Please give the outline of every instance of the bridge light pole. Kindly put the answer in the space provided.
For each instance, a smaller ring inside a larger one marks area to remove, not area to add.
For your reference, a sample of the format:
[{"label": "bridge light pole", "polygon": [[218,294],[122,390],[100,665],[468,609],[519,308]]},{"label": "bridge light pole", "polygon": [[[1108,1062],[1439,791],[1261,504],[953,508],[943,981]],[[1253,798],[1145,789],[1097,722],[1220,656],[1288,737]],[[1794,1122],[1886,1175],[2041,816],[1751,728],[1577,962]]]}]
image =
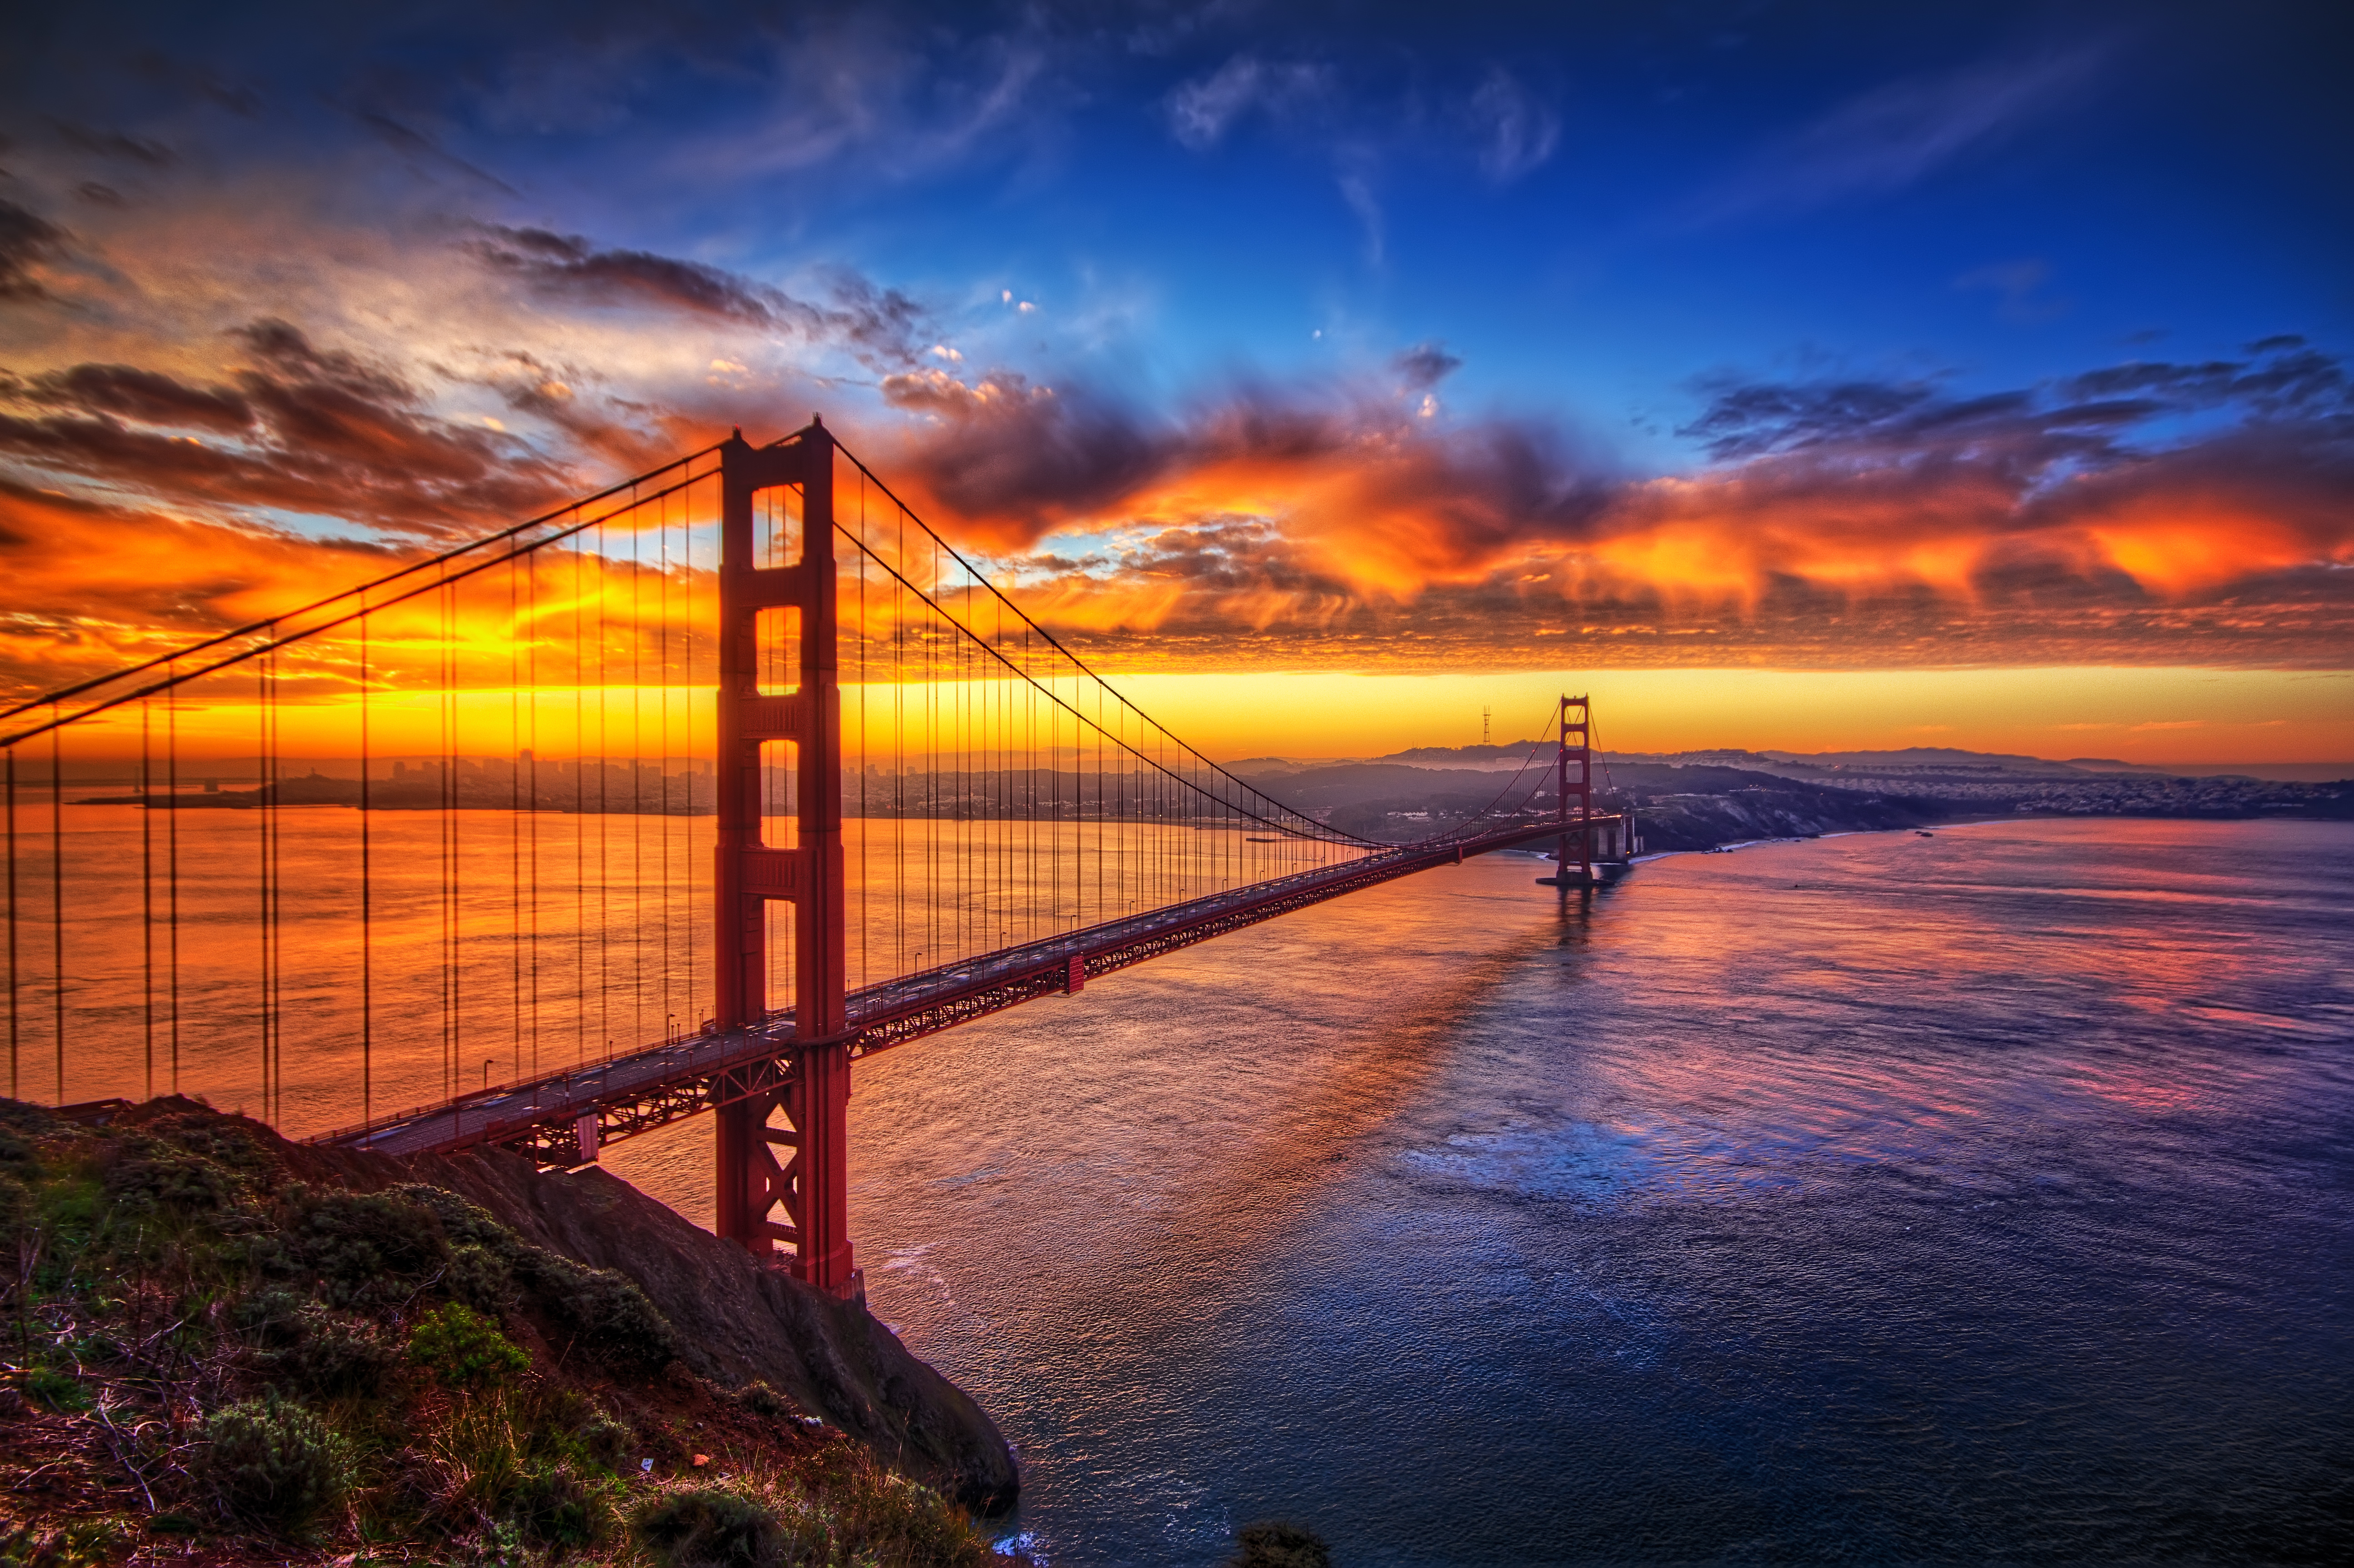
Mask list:
[{"label": "bridge light pole", "polygon": [[[720,448],[722,489],[720,590],[715,1028],[726,1034],[762,1027],[779,1001],[767,995],[768,921],[773,906],[790,906],[794,959],[794,1025],[790,1051],[737,1065],[715,1077],[717,1232],[764,1259],[789,1244],[795,1275],[836,1296],[861,1294],[847,1229],[846,1123],[849,1075],[833,497],[834,442],[820,422],[773,446],[754,449],[737,433]],[[782,742],[795,747],[795,842],[788,847],[765,842],[763,746]],[[760,610],[792,610],[784,690],[760,687]],[[767,493],[788,522],[783,539],[755,543],[756,497]],[[790,1126],[769,1123],[780,1108]]]}]

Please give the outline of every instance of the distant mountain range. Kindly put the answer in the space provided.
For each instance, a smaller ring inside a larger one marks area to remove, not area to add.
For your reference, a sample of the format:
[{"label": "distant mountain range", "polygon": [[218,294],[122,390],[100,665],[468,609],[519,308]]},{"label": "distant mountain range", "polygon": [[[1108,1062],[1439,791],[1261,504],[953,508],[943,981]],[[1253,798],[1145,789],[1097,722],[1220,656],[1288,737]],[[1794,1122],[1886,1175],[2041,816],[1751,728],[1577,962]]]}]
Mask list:
[{"label": "distant mountain range", "polygon": [[[1664,753],[1606,751],[1596,754],[1606,763],[1674,767],[1734,768],[1798,779],[1834,782],[1866,775],[1874,779],[1967,781],[1993,779],[2077,779],[2122,775],[2147,778],[2238,778],[2283,782],[2334,782],[2354,778],[2354,762],[2307,764],[2142,764],[2093,757],[2057,760],[2020,755],[1979,753],[1960,748],[1925,747],[1889,750],[1808,753],[1777,750],[1714,749]],[[1518,768],[1534,752],[1541,759],[1551,757],[1554,742],[1549,738],[1500,745],[1416,747],[1375,758],[1254,758],[1224,765],[1237,774],[1279,775],[1358,763],[1489,770]]]},{"label": "distant mountain range", "polygon": [[[1762,838],[1922,826],[1940,821],[2051,816],[2354,820],[2354,768],[2310,769],[2325,778],[2262,778],[2252,769],[2204,774],[2089,758],[2061,761],[1939,747],[1816,755],[1733,750],[1668,754],[1603,753],[1594,783],[1598,806],[1637,808],[1654,849],[1693,849]],[[1416,839],[1501,810],[1530,815],[1552,810],[1553,741],[1528,741],[1511,746],[1416,748],[1384,758],[1358,760],[1253,758],[1225,765],[1286,803],[1352,833],[1395,842]]]}]

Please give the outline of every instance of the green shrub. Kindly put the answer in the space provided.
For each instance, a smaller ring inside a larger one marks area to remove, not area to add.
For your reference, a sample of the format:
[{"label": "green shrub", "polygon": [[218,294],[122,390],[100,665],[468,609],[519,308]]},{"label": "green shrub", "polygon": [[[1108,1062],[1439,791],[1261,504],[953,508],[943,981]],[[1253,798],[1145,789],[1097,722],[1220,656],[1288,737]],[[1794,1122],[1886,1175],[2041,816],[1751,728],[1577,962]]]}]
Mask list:
[{"label": "green shrub", "polygon": [[190,1111],[162,1117],[146,1124],[146,1130],[228,1171],[249,1178],[264,1177],[279,1169],[276,1157],[259,1141],[249,1128],[220,1119],[207,1111]]},{"label": "green shrub", "polygon": [[637,1435],[628,1423],[606,1412],[599,1411],[593,1414],[579,1430],[578,1440],[588,1457],[610,1470],[618,1470],[637,1445]]},{"label": "green shrub", "polygon": [[444,1266],[448,1251],[432,1213],[392,1194],[331,1192],[313,1199],[306,1197],[282,1235],[282,1266],[316,1276],[323,1297],[335,1306],[350,1308],[389,1304],[410,1296],[426,1277]]},{"label": "green shrub", "polygon": [[1226,1568],[1331,1568],[1331,1560],[1329,1547],[1320,1537],[1302,1528],[1280,1520],[1248,1524],[1236,1532],[1237,1552],[1227,1560]]},{"label": "green shrub", "polygon": [[230,1314],[239,1330],[249,1334],[264,1346],[283,1346],[294,1343],[302,1337],[303,1311],[313,1305],[305,1295],[280,1287],[267,1287],[251,1291],[238,1300]]},{"label": "green shrub", "polygon": [[480,1244],[468,1243],[451,1247],[443,1277],[443,1286],[454,1298],[486,1313],[499,1313],[514,1303],[516,1291],[512,1270],[504,1256]]},{"label": "green shrub", "polygon": [[71,1374],[53,1368],[36,1367],[26,1372],[21,1388],[25,1394],[53,1411],[62,1413],[83,1410],[89,1407],[90,1401],[80,1380]]},{"label": "green shrub", "polygon": [[772,1420],[792,1417],[797,1412],[793,1403],[762,1380],[755,1380],[736,1392],[734,1397],[742,1407],[755,1415]]},{"label": "green shrub", "polygon": [[408,1343],[408,1360],[423,1368],[444,1387],[453,1389],[474,1388],[521,1373],[531,1365],[528,1355],[502,1333],[494,1323],[463,1303],[451,1303],[423,1317],[413,1330]]},{"label": "green shrub", "polygon": [[307,1394],[322,1398],[376,1394],[401,1357],[398,1349],[376,1325],[365,1319],[312,1306],[299,1314],[293,1345],[270,1357],[270,1370]]},{"label": "green shrub", "polygon": [[642,1366],[658,1367],[677,1357],[679,1346],[673,1328],[634,1282],[613,1271],[588,1267],[563,1255],[534,1247],[525,1260],[523,1271],[532,1286],[532,1298],[557,1318],[573,1328],[592,1346],[629,1357]]},{"label": "green shrub", "polygon": [[648,1500],[637,1510],[631,1522],[634,1538],[665,1568],[775,1568],[785,1562],[790,1537],[784,1523],[768,1504],[736,1490],[716,1487],[699,1487],[669,1491]]},{"label": "green shrub", "polygon": [[344,1446],[323,1421],[300,1405],[281,1400],[273,1390],[264,1399],[228,1405],[209,1417],[195,1468],[228,1513],[237,1520],[290,1533],[299,1532],[338,1501],[349,1484]]},{"label": "green shrub", "polygon": [[[488,1311],[507,1306],[514,1297],[495,1293],[517,1287],[535,1308],[571,1329],[594,1348],[620,1353],[646,1367],[659,1367],[679,1354],[673,1327],[634,1282],[615,1271],[592,1267],[526,1241],[479,1206],[443,1189],[411,1183],[393,1190],[390,1197],[433,1215],[451,1248],[445,1283],[453,1297]],[[480,1254],[459,1262],[469,1248],[480,1248]]]},{"label": "green shrub", "polygon": [[564,1464],[540,1462],[528,1465],[511,1486],[500,1511],[533,1543],[546,1547],[575,1549],[591,1544],[602,1535],[610,1506],[599,1489]]},{"label": "green shrub", "polygon": [[238,1182],[230,1173],[212,1162],[164,1145],[128,1139],[105,1171],[104,1188],[111,1201],[124,1213],[141,1215],[165,1213],[183,1217],[217,1213],[235,1206],[239,1195]]}]

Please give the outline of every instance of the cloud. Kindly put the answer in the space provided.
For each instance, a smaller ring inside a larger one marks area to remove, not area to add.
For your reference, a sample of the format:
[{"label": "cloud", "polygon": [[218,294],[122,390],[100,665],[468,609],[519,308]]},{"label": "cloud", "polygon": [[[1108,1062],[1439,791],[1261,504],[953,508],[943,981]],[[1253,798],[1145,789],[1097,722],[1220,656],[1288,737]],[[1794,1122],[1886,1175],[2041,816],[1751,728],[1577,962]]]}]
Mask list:
[{"label": "cloud", "polygon": [[1339,188],[1345,202],[1359,219],[1364,232],[1368,265],[1380,266],[1385,256],[1385,228],[1384,213],[1373,189],[1370,172],[1361,160],[1355,160],[1357,166],[1344,169],[1339,179]]},{"label": "cloud", "polygon": [[264,318],[230,334],[249,362],[226,383],[200,384],[122,366],[85,364],[0,388],[25,413],[0,413],[0,450],[22,464],[122,494],[160,498],[178,507],[254,508],[325,517],[405,533],[438,535],[514,521],[540,508],[569,483],[563,469],[502,435],[432,415],[419,390],[394,372],[345,351],[323,349],[287,323]]},{"label": "cloud", "polygon": [[708,265],[635,249],[599,249],[583,236],[558,234],[543,228],[490,226],[484,237],[466,248],[489,265],[521,278],[548,294],[598,305],[647,305],[764,329],[778,329],[792,304],[780,291]]},{"label": "cloud", "polygon": [[1557,146],[1562,127],[1558,115],[1500,66],[1493,67],[1470,97],[1468,113],[1479,140],[1479,164],[1487,177],[1499,185],[1513,182],[1549,161]]},{"label": "cloud", "polygon": [[1290,118],[1320,106],[1333,85],[1330,68],[1311,63],[1269,64],[1246,52],[1234,56],[1213,73],[1182,82],[1168,94],[1164,106],[1171,132],[1183,146],[1203,152],[1217,144],[1237,122],[1255,110],[1278,119]]},{"label": "cloud", "polygon": [[1406,389],[1415,392],[1428,392],[1462,365],[1463,361],[1435,342],[1426,342],[1394,356],[1391,365],[1402,377]]},{"label": "cloud", "polygon": [[160,427],[235,433],[251,427],[255,415],[249,398],[232,387],[190,386],[163,374],[122,365],[82,364],[61,371],[46,373],[18,386],[17,396],[30,403],[119,417]]},{"label": "cloud", "polygon": [[921,305],[898,290],[883,288],[848,269],[832,269],[823,275],[832,300],[822,305],[801,300],[772,285],[704,263],[630,249],[599,249],[584,237],[539,228],[485,226],[463,249],[494,270],[519,279],[548,297],[596,306],[657,308],[841,349],[872,368],[902,367],[917,364],[930,318]]},{"label": "cloud", "polygon": [[1983,63],[1946,74],[1905,79],[1865,92],[1769,147],[1740,175],[1691,204],[1682,217],[1695,228],[1759,215],[1803,212],[1850,198],[1892,195],[2001,141],[2084,96],[2110,51],[2092,45],[2020,59]]},{"label": "cloud", "polygon": [[355,114],[360,122],[381,141],[418,164],[453,174],[511,197],[521,195],[511,185],[482,169],[443,150],[429,138],[387,115],[363,110]]},{"label": "cloud", "polygon": [[928,418],[930,429],[898,449],[919,488],[969,524],[994,537],[1026,541],[1059,519],[1080,515],[1127,494],[1168,461],[1167,439],[1123,404],[1084,391],[1059,393],[1009,371],[995,371],[969,384],[935,368],[885,377],[882,390],[891,406]]},{"label": "cloud", "polygon": [[[891,383],[893,403],[924,418],[885,459],[928,513],[1002,567],[1033,613],[1109,656],[1178,668],[1275,658],[1296,665],[1408,664],[1445,659],[1552,662],[1572,656],[1649,663],[1774,659],[1807,664],[2338,660],[2354,649],[2354,402],[2306,349],[2283,345],[2230,366],[2116,366],[2040,387],[1960,397],[1927,381],[1717,382],[1689,431],[1715,460],[1692,475],[1629,477],[1552,421],[1490,418],[1441,427],[1385,398],[1338,386],[1244,384],[1161,418],[1079,385],[1038,387],[1002,372],[968,384],[937,369]],[[2221,396],[2242,418],[2168,445],[2153,434],[2183,409]]]},{"label": "cloud", "polygon": [[34,274],[37,265],[65,253],[67,231],[15,204],[0,199],[0,300],[29,300],[46,298],[48,292]]},{"label": "cloud", "polygon": [[172,149],[160,142],[117,132],[98,132],[65,121],[53,120],[49,122],[65,142],[77,149],[101,156],[129,159],[154,168],[162,168],[175,161]]}]

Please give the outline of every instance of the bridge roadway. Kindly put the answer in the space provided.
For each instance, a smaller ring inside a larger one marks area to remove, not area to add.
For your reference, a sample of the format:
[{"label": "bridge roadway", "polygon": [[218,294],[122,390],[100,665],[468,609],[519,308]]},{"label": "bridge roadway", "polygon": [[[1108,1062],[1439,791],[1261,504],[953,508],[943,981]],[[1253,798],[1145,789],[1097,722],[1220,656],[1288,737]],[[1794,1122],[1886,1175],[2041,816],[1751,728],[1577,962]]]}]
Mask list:
[{"label": "bridge roadway", "polygon": [[[867,1055],[1023,1001],[1079,990],[1085,980],[1216,936],[1407,874],[1477,855],[1560,837],[1564,826],[1557,821],[1500,830],[1452,842],[1404,846],[1339,864],[1254,884],[903,977],[854,991],[848,999],[853,1056]],[[575,1164],[594,1153],[580,1138],[592,1116],[597,1143],[614,1141],[714,1107],[713,1086],[723,1073],[757,1062],[790,1056],[797,1043],[790,1010],[748,1031],[690,1034],[599,1063],[461,1096],[315,1137],[314,1143],[400,1154],[443,1152],[486,1144],[511,1148],[546,1164]],[[1598,812],[1589,821],[1598,827],[1619,820]]]}]

